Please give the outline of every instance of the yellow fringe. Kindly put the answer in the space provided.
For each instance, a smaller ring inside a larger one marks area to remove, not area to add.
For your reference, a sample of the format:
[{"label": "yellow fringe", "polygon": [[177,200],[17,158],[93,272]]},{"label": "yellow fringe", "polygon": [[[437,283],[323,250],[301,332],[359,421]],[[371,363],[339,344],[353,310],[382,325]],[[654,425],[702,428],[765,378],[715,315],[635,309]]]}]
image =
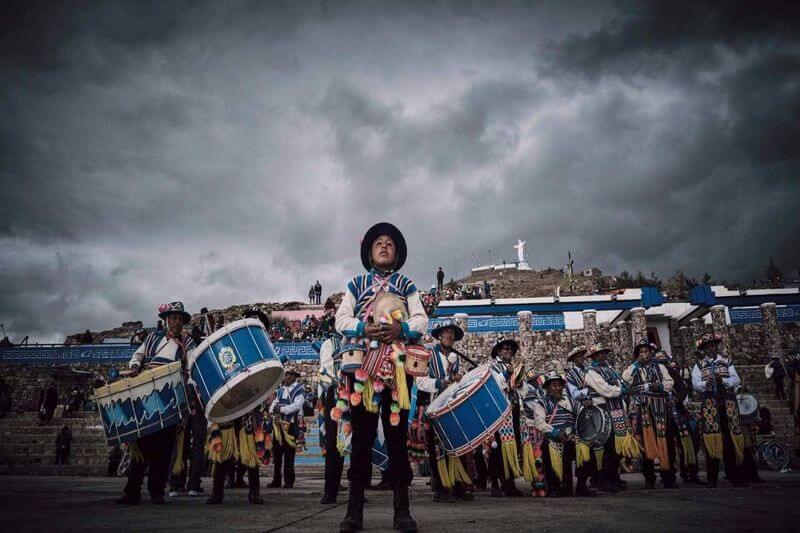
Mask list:
[{"label": "yellow fringe", "polygon": [[254,438],[248,435],[244,427],[241,427],[239,433],[239,450],[240,462],[249,468],[257,467],[258,462],[258,458],[256,454],[255,442]]},{"label": "yellow fringe", "polygon": [[515,440],[512,439],[502,443],[501,447],[504,467],[505,478],[508,480],[516,478],[522,475],[517,452],[517,448]]},{"label": "yellow fringe", "polygon": [[232,458],[238,459],[235,433],[232,427],[221,429],[221,445],[219,451],[214,450],[213,446],[208,446],[208,456],[210,460],[216,463],[221,463]]},{"label": "yellow fringe", "polygon": [[550,465],[554,472],[560,483],[563,479],[563,458],[561,454],[553,444],[553,443],[548,441]]},{"label": "yellow fringe", "polygon": [[184,470],[184,461],[183,463],[185,432],[185,428],[181,427],[177,433],[176,440],[175,444],[176,448],[175,460],[172,467],[172,473],[177,476]]},{"label": "yellow fringe", "polygon": [[735,460],[737,465],[741,465],[743,461],[744,457],[744,436],[741,434],[737,435],[732,435],[732,439],[734,446]]},{"label": "yellow fringe", "polygon": [[448,464],[449,476],[453,484],[458,483],[467,484],[471,484],[472,480],[464,468],[460,458],[458,457],[448,457]]},{"label": "yellow fringe", "polygon": [[533,451],[532,443],[528,442],[523,445],[523,462],[522,469],[525,480],[532,483],[539,477],[539,473],[536,467],[536,463]]},{"label": "yellow fringe", "polygon": [[398,395],[398,402],[400,409],[409,410],[410,408],[410,402],[408,389],[406,379],[406,375],[403,362],[401,361],[399,352],[395,351],[395,378],[396,388]]},{"label": "yellow fringe", "polygon": [[379,405],[373,405],[374,387],[373,388],[372,378],[367,378],[364,384],[364,391],[362,394],[362,403],[367,411],[373,413],[378,413],[379,409]]},{"label": "yellow fringe", "polygon": [[602,468],[604,456],[604,449],[594,450],[597,468],[599,470],[603,469]]},{"label": "yellow fringe", "polygon": [[136,441],[128,442],[128,448],[131,456],[131,460],[140,463],[144,463],[144,458],[142,453]]},{"label": "yellow fringe", "polygon": [[723,439],[721,434],[716,433],[714,434],[704,434],[703,437],[708,457],[718,459],[722,459],[723,455]]},{"label": "yellow fringe", "polygon": [[453,483],[450,478],[447,466],[446,457],[443,457],[439,459],[438,458],[436,467],[439,474],[441,484],[445,488],[450,489],[453,487]]},{"label": "yellow fringe", "polygon": [[693,442],[690,436],[682,436],[681,439],[682,447],[683,447],[686,464],[692,466],[695,464],[695,459],[696,457]]},{"label": "yellow fringe", "polygon": [[587,463],[591,460],[591,450],[589,446],[585,443],[580,441],[575,443],[576,455],[576,466],[580,467]]},{"label": "yellow fringe", "polygon": [[638,443],[629,431],[624,437],[615,436],[615,450],[620,456],[628,458],[636,458],[640,457],[641,449]]}]

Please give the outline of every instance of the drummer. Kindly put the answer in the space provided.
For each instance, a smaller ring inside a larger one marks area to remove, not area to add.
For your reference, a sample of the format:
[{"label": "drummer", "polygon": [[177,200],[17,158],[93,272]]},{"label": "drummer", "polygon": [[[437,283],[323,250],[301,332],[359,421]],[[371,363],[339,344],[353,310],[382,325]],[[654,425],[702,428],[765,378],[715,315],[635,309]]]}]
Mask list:
[{"label": "drummer", "polygon": [[492,497],[520,497],[524,494],[516,488],[514,479],[520,475],[518,457],[517,453],[521,444],[520,425],[520,407],[519,394],[511,386],[514,374],[514,358],[519,349],[519,345],[514,339],[505,339],[498,342],[492,349],[490,366],[495,377],[508,397],[512,407],[510,420],[505,421],[499,430],[495,433],[489,453],[488,472],[492,487],[491,492]]},{"label": "drummer", "polygon": [[675,479],[675,437],[676,431],[671,394],[673,389],[673,380],[665,366],[654,359],[655,346],[646,339],[641,339],[634,348],[633,353],[634,362],[623,372],[622,377],[631,390],[631,399],[629,405],[629,417],[634,422],[633,429],[637,439],[643,447],[642,469],[646,489],[654,489],[656,478],[654,460],[658,459],[661,478],[664,487],[670,489],[678,489]]},{"label": "drummer", "polygon": [[[165,504],[164,494],[170,468],[170,460],[176,439],[177,426],[172,426],[140,438],[130,445],[132,460],[123,494],[115,503],[119,505],[134,505],[139,503],[145,470],[149,465],[148,488],[152,504]],[[182,301],[160,305],[158,317],[166,322],[166,330],[157,330],[150,333],[134,353],[129,363],[129,367],[133,376],[137,375],[143,368],[149,369],[179,361],[186,367],[188,357],[195,345],[190,334],[184,332],[183,328],[191,319],[191,315],[185,311]],[[188,396],[195,395],[193,391]]]},{"label": "drummer", "polygon": [[[418,406],[430,404],[446,387],[462,378],[460,360],[457,354],[452,351],[454,343],[463,339],[464,331],[451,320],[447,320],[431,331],[431,336],[440,341],[429,346],[433,354],[428,365],[428,376],[415,378],[416,384],[419,391]],[[433,428],[429,425],[425,431],[425,435],[431,474],[431,487],[434,493],[434,502],[453,502],[457,500],[473,500],[474,489],[468,471],[475,469],[463,458],[446,456],[442,444],[436,439]],[[460,472],[468,476],[465,480],[450,479],[449,473]],[[447,465],[452,461],[457,461],[459,465]]]},{"label": "drummer", "polygon": [[[542,378],[545,394],[532,402],[526,402],[526,411],[533,410],[533,417],[529,422],[545,436],[542,446],[542,458],[544,463],[548,497],[573,496],[572,461],[576,459],[576,445],[573,431],[576,418],[576,409],[569,395],[565,393],[566,379],[554,369],[544,373]],[[589,461],[576,468],[577,485],[573,495],[585,497],[596,497],[596,491],[587,487],[586,483],[593,469],[593,463]]]},{"label": "drummer", "polygon": [[280,488],[283,474],[283,488],[293,488],[295,480],[295,472],[294,465],[297,442],[300,432],[300,419],[305,398],[303,385],[298,380],[300,376],[299,372],[290,369],[286,371],[283,385],[277,390],[275,398],[269,408],[273,416],[273,434],[272,447],[274,458],[274,473],[273,480],[267,487],[272,488]]},{"label": "drummer", "polygon": [[[210,505],[223,503],[226,474],[233,478],[237,469],[246,470],[248,477],[248,503],[259,505],[265,503],[260,493],[260,464],[268,464],[270,456],[267,439],[264,438],[267,414],[261,404],[248,413],[230,422],[212,425],[209,433],[208,456],[213,465],[212,476],[212,492],[206,502]],[[244,318],[257,318],[268,332],[269,329],[269,318],[259,307],[253,307],[244,312]]]},{"label": "drummer", "polygon": [[627,417],[623,395],[627,393],[627,385],[621,379],[619,375],[607,362],[607,357],[612,350],[600,344],[595,344],[588,351],[587,355],[592,359],[592,363],[587,370],[583,380],[588,388],[589,396],[593,404],[606,409],[611,418],[614,430],[605,443],[602,462],[600,489],[607,492],[615,493],[627,489],[627,483],[621,480],[619,474],[620,461],[622,456],[631,457],[638,455],[638,447],[632,435]]},{"label": "drummer", "polygon": [[581,345],[572,349],[569,353],[566,361],[573,366],[567,370],[565,378],[568,393],[574,402],[583,402],[591,406],[591,401],[589,397],[589,392],[584,383],[584,377],[587,369],[586,360],[587,349]]},{"label": "drummer", "polygon": [[[372,226],[361,241],[360,259],[368,274],[356,276],[348,284],[336,316],[336,330],[346,337],[364,338],[386,343],[397,341],[416,341],[427,331],[428,321],[418,290],[412,281],[398,272],[405,262],[407,254],[406,241],[399,229],[390,223],[383,222]],[[340,525],[341,532],[352,532],[363,528],[364,491],[369,481],[371,470],[370,456],[380,417],[385,435],[389,459],[388,477],[394,491],[394,511],[393,526],[401,531],[413,532],[418,529],[409,509],[409,486],[413,477],[407,450],[407,433],[410,398],[402,398],[400,393],[412,390],[413,380],[406,373],[404,384],[394,380],[379,396],[379,405],[365,406],[365,401],[351,405],[352,443],[351,467],[348,474],[350,483],[347,513]],[[409,319],[377,325],[369,324],[368,314],[381,291],[391,293],[405,302]],[[395,361],[387,361],[387,365],[397,370]],[[365,383],[372,384],[372,376],[367,376]],[[397,412],[392,412],[392,406],[396,406]],[[359,372],[367,373],[363,367]]]},{"label": "drummer", "polygon": [[716,488],[720,461],[724,460],[726,477],[735,486],[740,487],[749,485],[741,472],[741,467],[744,457],[744,438],[741,425],[735,391],[740,384],[740,379],[733,364],[719,349],[722,339],[719,335],[705,334],[695,343],[703,356],[692,369],[692,382],[694,390],[700,393],[702,400],[702,409],[703,439],[706,451],[707,479],[708,488]]}]

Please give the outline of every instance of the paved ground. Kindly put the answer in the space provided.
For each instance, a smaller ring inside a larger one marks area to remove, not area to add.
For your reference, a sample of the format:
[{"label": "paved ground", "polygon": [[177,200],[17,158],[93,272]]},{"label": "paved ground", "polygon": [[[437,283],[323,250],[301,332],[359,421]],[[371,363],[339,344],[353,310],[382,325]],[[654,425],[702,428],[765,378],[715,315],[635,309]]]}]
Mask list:
[{"label": "paved ground", "polygon": [[[794,530],[800,521],[800,473],[780,474],[765,472],[767,483],[744,489],[733,489],[722,483],[719,489],[685,488],[678,490],[644,490],[640,476],[626,475],[632,489],[625,493],[589,499],[494,499],[481,492],[473,503],[433,504],[423,480],[416,480],[413,487],[412,511],[422,531],[448,532],[495,531],[501,524],[510,531],[661,531],[752,531],[768,528]],[[3,531],[68,530],[147,530],[158,529],[296,531],[338,531],[338,524],[345,512],[345,502],[330,506],[319,505],[322,483],[318,476],[302,478],[291,491],[263,489],[266,505],[254,506],[247,504],[245,489],[229,491],[223,505],[211,507],[204,504],[204,499],[183,497],[171,499],[165,506],[153,506],[147,502],[135,507],[117,508],[112,503],[124,484],[123,479],[2,476],[0,480],[0,513]],[[391,492],[370,492],[364,521],[368,531],[384,531],[391,528]],[[204,486],[209,488],[211,480],[205,479]]]}]

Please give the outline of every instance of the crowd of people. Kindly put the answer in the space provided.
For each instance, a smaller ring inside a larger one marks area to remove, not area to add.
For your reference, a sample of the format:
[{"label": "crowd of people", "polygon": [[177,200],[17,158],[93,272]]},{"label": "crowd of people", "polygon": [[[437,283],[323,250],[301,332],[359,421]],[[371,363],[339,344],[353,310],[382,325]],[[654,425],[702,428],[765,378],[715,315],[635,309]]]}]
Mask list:
[{"label": "crowd of people", "polygon": [[[339,531],[352,532],[364,528],[365,490],[370,486],[378,448],[385,457],[380,485],[393,491],[393,528],[406,532],[417,531],[408,493],[416,465],[427,465],[434,502],[473,501],[477,492],[488,491],[491,497],[595,497],[600,492],[613,495],[629,488],[619,474],[637,467],[647,488],[677,489],[678,474],[684,483],[717,487],[721,465],[728,482],[739,488],[760,481],[755,463],[756,423],[740,414],[736,396],[743,384],[732,359],[721,351],[721,338],[706,334],[697,341],[695,362],[684,368],[647,339],[639,339],[631,353],[617,353],[602,344],[574,347],[565,364],[555,359],[531,369],[514,338],[501,339],[487,354],[469,353],[458,344],[466,335],[455,321],[445,321],[430,332],[434,343],[420,348],[428,329],[428,310],[446,294],[442,269],[437,272],[438,285],[425,293],[399,272],[408,255],[403,235],[395,226],[384,222],[369,229],[361,241],[360,259],[367,273],[354,276],[347,284],[341,303],[328,305],[321,320],[309,314],[298,325],[305,338],[320,338],[319,391],[325,481],[321,504],[337,503],[345,456],[349,456],[347,507]],[[212,485],[207,504],[223,504],[225,488],[236,487],[248,473],[248,501],[263,504],[258,467],[273,463],[273,478],[267,487],[290,488],[295,484],[294,455],[304,442],[303,406],[306,392],[297,372],[289,369],[275,395],[243,416],[223,423],[209,421],[193,382],[187,381],[190,417],[178,426],[168,427],[130,443],[132,462],[124,491],[117,504],[139,504],[146,470],[151,502],[162,505],[168,483],[170,496],[204,494],[200,479],[210,461]],[[132,375],[180,361],[184,367],[198,343],[224,324],[204,309],[199,322],[187,332],[191,317],[179,301],[158,308],[164,327],[144,335],[128,366]],[[465,445],[455,448],[445,426],[437,426],[429,408],[442,403],[472,371],[491,377],[477,383],[498,389],[494,402],[507,406],[496,418],[488,412],[461,422],[486,425]],[[258,319],[274,340],[302,338],[288,324],[271,323],[265,312],[253,307],[244,316]],[[791,380],[797,381],[796,372],[771,364],[764,370]],[[705,480],[700,479],[700,456],[705,456]],[[591,424],[581,426],[578,419],[591,419]],[[622,361],[617,369],[608,361]],[[492,294],[488,285],[482,296]]]}]

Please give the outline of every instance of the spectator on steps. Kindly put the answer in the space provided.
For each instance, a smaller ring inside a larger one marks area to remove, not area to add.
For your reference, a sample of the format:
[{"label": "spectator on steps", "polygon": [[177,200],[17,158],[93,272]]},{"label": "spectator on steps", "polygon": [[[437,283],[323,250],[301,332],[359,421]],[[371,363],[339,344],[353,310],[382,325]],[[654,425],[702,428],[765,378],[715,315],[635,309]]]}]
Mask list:
[{"label": "spectator on steps", "polygon": [[70,416],[79,411],[80,411],[83,405],[83,395],[78,385],[75,385],[70,393],[69,397],[66,411]]},{"label": "spectator on steps", "polygon": [[58,392],[54,381],[50,381],[46,390],[42,390],[40,395],[38,412],[39,412],[40,425],[43,425],[51,420],[58,403]]},{"label": "spectator on steps", "polygon": [[81,338],[81,344],[87,345],[93,343],[93,336],[90,330],[88,328],[84,333]]},{"label": "spectator on steps", "polygon": [[781,360],[779,355],[773,355],[771,362],[766,365],[765,370],[766,376],[771,379],[774,383],[776,399],[784,401],[786,400],[786,396],[784,382],[787,373]]},{"label": "spectator on steps", "polygon": [[72,434],[69,426],[64,425],[57,437],[55,444],[56,449],[55,462],[56,465],[64,465],[67,463],[67,459],[70,453],[71,449]]},{"label": "spectator on steps", "polygon": [[313,304],[314,303],[315,295],[315,289],[313,283],[310,287],[308,294],[309,300],[309,304]]},{"label": "spectator on steps", "polygon": [[315,303],[318,305],[322,304],[321,303],[321,299],[322,287],[319,281],[320,280],[317,280],[315,286],[314,284]]},{"label": "spectator on steps", "polygon": [[436,275],[437,283],[437,288],[438,292],[441,292],[443,288],[443,284],[445,276],[441,266],[440,266],[438,270]]}]

